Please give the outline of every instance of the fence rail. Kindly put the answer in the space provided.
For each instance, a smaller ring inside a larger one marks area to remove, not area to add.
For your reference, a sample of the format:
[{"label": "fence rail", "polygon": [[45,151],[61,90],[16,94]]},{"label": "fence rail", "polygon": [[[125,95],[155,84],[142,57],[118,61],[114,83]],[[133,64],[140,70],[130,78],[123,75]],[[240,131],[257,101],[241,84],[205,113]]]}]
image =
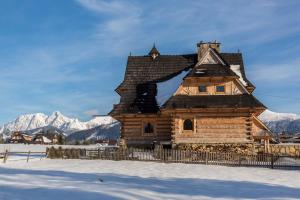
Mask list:
[{"label": "fence rail", "polygon": [[19,151],[11,151],[6,150],[5,152],[0,153],[0,159],[2,159],[2,162],[5,163],[8,161],[18,161],[23,160],[27,162],[28,162],[33,159],[40,159],[47,157],[46,152],[39,152],[29,151],[25,152]]},{"label": "fence rail", "polygon": [[136,149],[132,148],[126,149],[113,149],[109,148],[105,149],[59,149],[51,148],[47,150],[49,158],[78,159],[90,159],[113,160],[124,160],[145,161],[177,163],[191,163],[198,164],[217,165],[253,167],[278,168],[295,168],[300,169],[300,157],[269,154],[246,155],[242,154],[232,153],[208,152],[189,151],[170,149]]}]

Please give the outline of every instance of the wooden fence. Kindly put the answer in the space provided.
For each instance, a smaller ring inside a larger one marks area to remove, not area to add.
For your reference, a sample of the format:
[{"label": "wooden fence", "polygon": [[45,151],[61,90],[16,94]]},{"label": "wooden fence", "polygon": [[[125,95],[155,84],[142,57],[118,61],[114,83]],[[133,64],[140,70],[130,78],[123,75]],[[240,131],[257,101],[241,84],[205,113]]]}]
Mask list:
[{"label": "wooden fence", "polygon": [[209,152],[188,151],[169,149],[136,149],[132,148],[128,149],[113,149],[109,148],[105,149],[59,149],[51,148],[47,150],[49,158],[76,159],[90,159],[113,160],[122,160],[147,161],[173,163],[187,163],[200,164],[215,165],[238,166],[250,167],[251,166],[255,167],[276,168],[291,168],[300,169],[300,157],[296,157],[271,154],[246,155],[234,153],[223,153],[217,152],[213,153]]},{"label": "wooden fence", "polygon": [[5,152],[1,153],[0,154],[0,159],[2,159],[2,162],[5,163],[8,161],[18,161],[23,160],[27,162],[28,162],[33,159],[41,159],[47,157],[46,154],[46,152],[31,152],[33,151],[21,152],[13,151],[11,152],[7,150]]}]

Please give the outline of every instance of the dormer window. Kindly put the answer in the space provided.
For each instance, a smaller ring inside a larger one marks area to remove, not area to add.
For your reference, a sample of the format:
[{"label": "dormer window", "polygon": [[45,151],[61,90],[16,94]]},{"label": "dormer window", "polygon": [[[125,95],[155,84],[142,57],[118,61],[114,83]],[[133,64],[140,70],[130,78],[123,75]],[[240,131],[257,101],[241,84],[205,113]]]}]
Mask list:
[{"label": "dormer window", "polygon": [[225,91],[225,86],[223,85],[218,85],[220,86],[216,86],[216,92],[219,93],[224,93]]},{"label": "dormer window", "polygon": [[198,89],[200,93],[204,93],[207,92],[207,88],[206,85],[200,85],[198,88]]}]

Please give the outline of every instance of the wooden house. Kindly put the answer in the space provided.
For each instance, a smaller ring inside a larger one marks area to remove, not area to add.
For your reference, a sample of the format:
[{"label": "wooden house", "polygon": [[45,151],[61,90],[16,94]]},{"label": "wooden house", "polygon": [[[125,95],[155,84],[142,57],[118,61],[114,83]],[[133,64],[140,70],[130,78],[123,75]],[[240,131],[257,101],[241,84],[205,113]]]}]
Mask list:
[{"label": "wooden house", "polygon": [[11,134],[10,143],[24,143],[28,144],[32,142],[32,136],[30,135],[28,135],[19,131],[17,131]]},{"label": "wooden house", "polygon": [[196,54],[174,55],[161,55],[154,45],[148,55],[140,56],[129,56],[123,82],[115,90],[120,96],[120,101],[109,114],[121,123],[121,140],[123,145],[130,146],[149,146],[156,144],[169,145],[175,147],[186,145],[217,145],[228,144],[241,145],[259,143],[268,145],[271,135],[270,131],[257,117],[267,108],[253,96],[254,86],[246,77],[242,53],[227,53],[221,52],[220,43],[216,42],[199,42]]},{"label": "wooden house", "polygon": [[64,135],[56,132],[49,132],[43,133],[45,132],[41,132],[36,134],[35,134],[33,138],[33,143],[38,144],[63,144],[65,140],[65,139]]},{"label": "wooden house", "polygon": [[43,134],[36,134],[33,138],[33,143],[36,144],[40,144],[44,145],[49,144],[53,144],[52,140],[47,137]]}]

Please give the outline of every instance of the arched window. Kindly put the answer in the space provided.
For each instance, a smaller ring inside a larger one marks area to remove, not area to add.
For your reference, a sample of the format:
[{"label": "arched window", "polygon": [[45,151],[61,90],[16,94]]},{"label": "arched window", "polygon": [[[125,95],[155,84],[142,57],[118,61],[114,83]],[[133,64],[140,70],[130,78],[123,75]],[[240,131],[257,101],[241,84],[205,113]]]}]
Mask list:
[{"label": "arched window", "polygon": [[183,125],[183,129],[186,130],[193,130],[193,123],[191,119],[185,119]]},{"label": "arched window", "polygon": [[154,128],[152,124],[148,122],[148,123],[145,124],[144,129],[144,133],[149,134],[155,133],[154,132]]}]

